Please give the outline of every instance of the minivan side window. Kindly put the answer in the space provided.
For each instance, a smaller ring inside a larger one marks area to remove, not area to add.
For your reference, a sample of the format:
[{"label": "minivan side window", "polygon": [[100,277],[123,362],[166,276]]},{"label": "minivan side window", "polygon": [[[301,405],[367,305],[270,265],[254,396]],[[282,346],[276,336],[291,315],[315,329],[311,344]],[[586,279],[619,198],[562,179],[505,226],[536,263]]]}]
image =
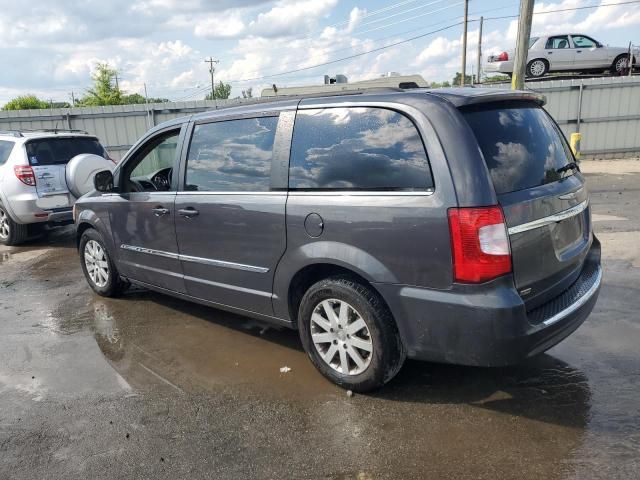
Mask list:
[{"label": "minivan side window", "polygon": [[231,120],[195,125],[188,153],[186,169],[185,191],[223,192],[228,191],[260,192],[269,190],[273,148],[278,120],[276,116],[267,117]]},{"label": "minivan side window", "polygon": [[424,191],[434,186],[424,146],[415,125],[406,116],[390,109],[361,107],[300,110],[296,113],[290,160],[289,187],[295,190],[339,190]]},{"label": "minivan side window", "polygon": [[171,191],[171,178],[173,174],[173,167],[175,162],[180,130],[173,130],[156,136],[141,148],[126,164],[123,169],[123,193],[146,191]]}]

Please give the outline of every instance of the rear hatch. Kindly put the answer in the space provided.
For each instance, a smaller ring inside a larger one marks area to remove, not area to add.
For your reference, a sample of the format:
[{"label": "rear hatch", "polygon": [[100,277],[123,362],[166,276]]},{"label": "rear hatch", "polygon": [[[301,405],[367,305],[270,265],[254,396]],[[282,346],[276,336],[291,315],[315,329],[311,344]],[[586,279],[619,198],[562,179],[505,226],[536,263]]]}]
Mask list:
[{"label": "rear hatch", "polygon": [[565,138],[551,117],[537,104],[529,102],[499,102],[464,108],[462,112],[476,137],[491,177],[508,226],[516,287],[530,310],[549,300],[568,288],[579,276],[592,242],[592,234],[588,196],[583,177],[576,169],[569,168],[574,159]]},{"label": "rear hatch", "polygon": [[106,157],[106,152],[96,137],[80,136],[61,136],[56,137],[39,138],[28,140],[25,144],[26,151],[29,163],[33,170],[36,178],[36,187],[39,198],[38,206],[46,209],[63,207],[71,204],[74,198],[69,192],[65,177],[66,164],[75,156],[84,153],[90,153]]}]

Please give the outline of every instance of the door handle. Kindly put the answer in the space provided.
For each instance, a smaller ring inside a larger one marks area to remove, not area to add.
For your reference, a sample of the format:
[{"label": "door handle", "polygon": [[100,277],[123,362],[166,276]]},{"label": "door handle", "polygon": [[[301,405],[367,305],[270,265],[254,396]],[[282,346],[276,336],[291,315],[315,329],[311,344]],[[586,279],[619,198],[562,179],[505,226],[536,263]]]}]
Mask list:
[{"label": "door handle", "polygon": [[166,215],[170,213],[170,210],[166,208],[159,206],[152,209],[152,210],[155,216],[160,217]]},{"label": "door handle", "polygon": [[550,51],[548,53],[547,51],[548,55],[550,55],[554,52]]},{"label": "door handle", "polygon": [[581,50],[577,50],[576,53],[582,53],[582,51]]},{"label": "door handle", "polygon": [[183,217],[187,218],[191,218],[199,215],[199,211],[195,209],[192,207],[186,207],[188,208],[178,210],[178,214]]}]

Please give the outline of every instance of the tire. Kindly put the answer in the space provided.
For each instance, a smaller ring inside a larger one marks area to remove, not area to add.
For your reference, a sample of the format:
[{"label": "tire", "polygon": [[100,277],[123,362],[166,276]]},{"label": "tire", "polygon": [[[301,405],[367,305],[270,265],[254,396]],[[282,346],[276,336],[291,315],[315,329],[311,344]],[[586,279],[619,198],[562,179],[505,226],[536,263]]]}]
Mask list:
[{"label": "tire", "polygon": [[[358,392],[365,392],[377,389],[392,379],[402,367],[406,354],[393,318],[389,310],[377,293],[371,289],[346,277],[341,276],[324,279],[311,286],[302,298],[298,314],[298,324],[300,337],[304,348],[315,367],[328,379],[343,388]],[[334,319],[330,319],[333,310]]]},{"label": "tire", "polygon": [[617,75],[621,75],[625,73],[629,67],[628,54],[621,54],[615,58],[611,66],[610,70],[611,74]]},{"label": "tire", "polygon": [[9,246],[14,246],[25,242],[28,237],[28,226],[23,224],[19,224],[14,221],[13,220],[3,206],[0,206],[0,243]]},{"label": "tire", "polygon": [[527,65],[526,70],[526,76],[533,78],[539,78],[543,76],[548,73],[549,67],[548,63],[543,59],[535,59],[530,61]]},{"label": "tire", "polygon": [[88,229],[82,235],[79,246],[79,251],[82,269],[86,279],[90,286],[98,295],[106,297],[115,297],[120,295],[128,288],[129,283],[121,278],[113,261],[111,258],[101,234],[94,229]]}]

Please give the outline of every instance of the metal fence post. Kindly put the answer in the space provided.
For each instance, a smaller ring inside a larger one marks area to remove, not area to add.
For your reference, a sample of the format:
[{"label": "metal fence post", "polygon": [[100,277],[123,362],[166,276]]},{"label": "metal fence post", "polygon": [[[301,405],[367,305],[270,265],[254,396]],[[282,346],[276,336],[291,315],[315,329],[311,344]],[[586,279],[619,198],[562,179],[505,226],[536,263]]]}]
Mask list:
[{"label": "metal fence post", "polygon": [[576,132],[578,133],[580,132],[580,128],[582,113],[583,96],[584,84],[582,79],[579,86],[579,93],[577,111]]}]

